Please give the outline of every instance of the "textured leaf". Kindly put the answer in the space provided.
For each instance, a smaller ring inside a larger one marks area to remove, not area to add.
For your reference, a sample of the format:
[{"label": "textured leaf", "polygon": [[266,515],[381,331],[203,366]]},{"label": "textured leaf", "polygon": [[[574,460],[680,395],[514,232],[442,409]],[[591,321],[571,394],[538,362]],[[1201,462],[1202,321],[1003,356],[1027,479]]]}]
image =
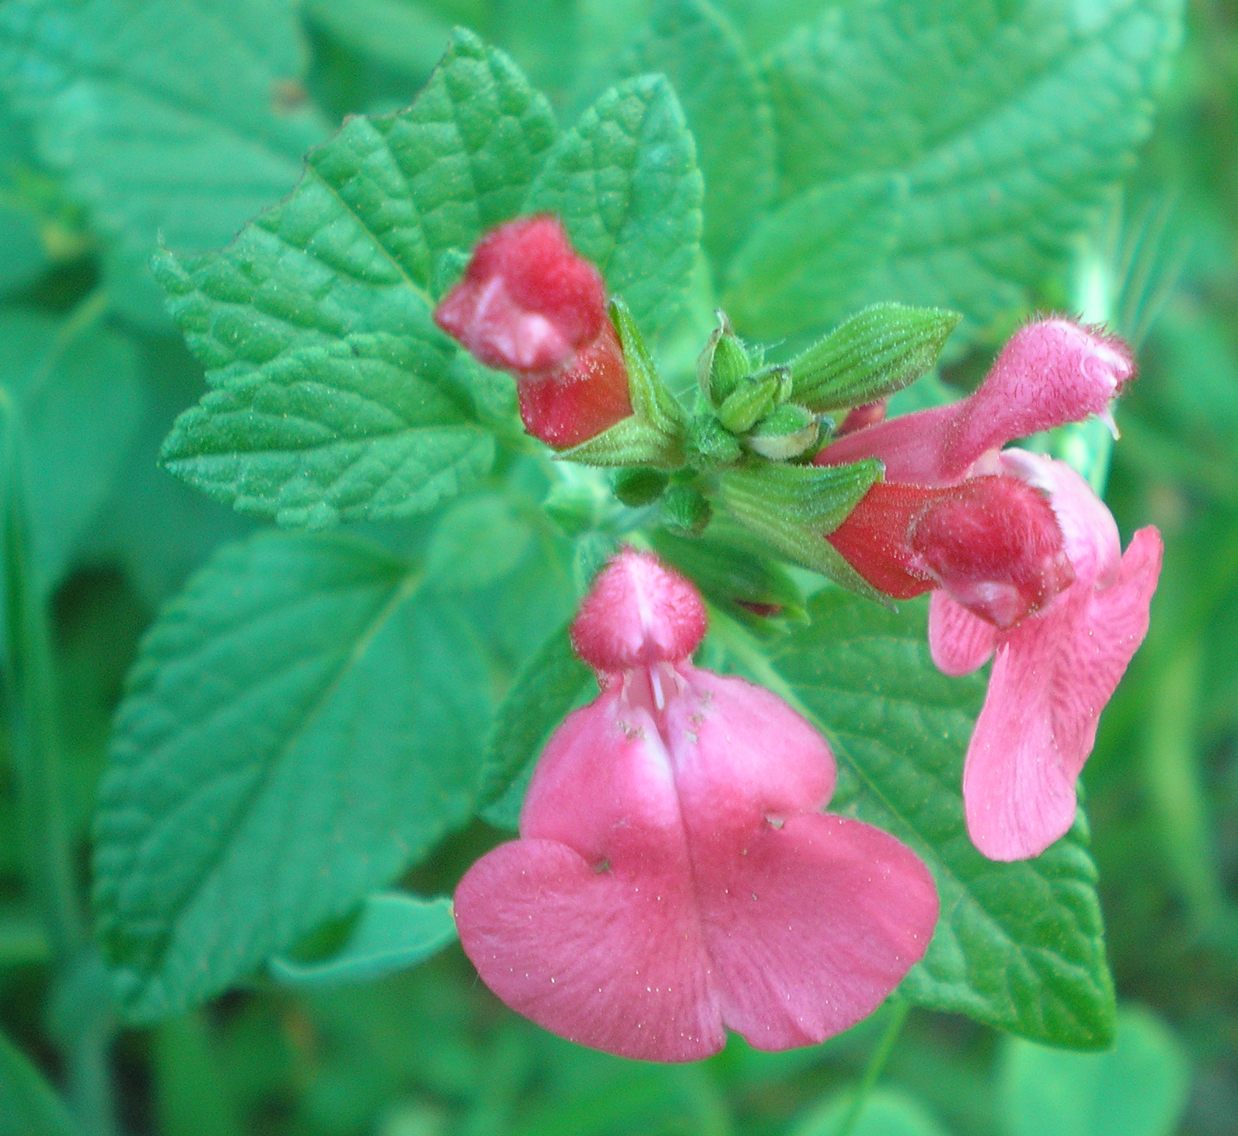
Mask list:
[{"label": "textured leaf", "polygon": [[917,1004],[956,1012],[1038,1041],[1077,1048],[1100,1048],[1111,1041],[1114,1025],[1114,992],[1106,960],[1094,865],[1087,851],[1082,822],[1038,859],[1012,864],[991,863],[974,850],[965,832],[961,800],[961,761],[983,691],[982,678],[950,678],[937,673],[928,656],[923,604],[909,604],[894,613],[843,593],[820,594],[811,605],[812,625],[773,645],[771,663],[757,677],[785,693],[826,731],[840,763],[840,795],[834,805],[882,828],[909,844],[933,870],[941,900],[941,919],[926,958],[912,971],[901,990]]},{"label": "textured leaf", "polygon": [[450,900],[445,898],[426,900],[401,893],[378,893],[367,898],[344,943],[327,958],[303,961],[288,957],[273,958],[267,967],[271,976],[282,985],[302,989],[326,988],[375,980],[419,964],[456,939],[456,931]]},{"label": "textured leaf", "polygon": [[4,1035],[0,1033],[0,1136],[75,1136],[77,1129],[63,1104],[35,1067]]},{"label": "textured leaf", "polygon": [[30,119],[39,153],[50,166],[64,172],[72,190],[91,210],[97,227],[111,241],[107,264],[112,298],[138,319],[161,318],[157,290],[150,285],[147,263],[159,237],[177,247],[204,249],[228,239],[245,220],[272,199],[286,193],[298,175],[301,153],[325,131],[299,84],[305,61],[291,0],[15,0],[0,7],[0,76],[7,76],[17,110]]},{"label": "textured leaf", "polygon": [[[786,205],[757,228],[736,263],[725,306],[743,332],[767,337],[802,330],[865,303],[887,299],[959,309],[978,322],[1026,302],[1027,291],[1064,260],[1149,129],[1151,102],[1177,39],[1181,0],[1110,0],[1081,6],[1064,0],[1029,0],[1003,5],[966,0],[927,5],[908,0],[834,9],[786,41],[767,68],[779,140]],[[859,201],[850,237],[825,211],[814,222],[810,202],[829,207],[852,186],[881,184]],[[889,232],[858,271],[830,275],[860,254],[873,232]],[[818,225],[832,232],[829,242],[813,237]]]},{"label": "textured leaf", "polygon": [[1002,1079],[1005,1131],[1011,1136],[1037,1136],[1048,1131],[1058,1136],[1170,1136],[1177,1131],[1189,1084],[1188,1063],[1179,1042],[1163,1024],[1146,1011],[1123,1009],[1118,1015],[1115,1048],[1102,1054],[1063,1053],[1016,1039],[1007,1041]]},{"label": "textured leaf", "polygon": [[662,76],[639,76],[609,89],[582,116],[578,124],[560,139],[534,184],[528,208],[555,212],[562,217],[578,251],[600,267],[610,292],[625,301],[642,332],[650,338],[666,326],[684,301],[700,241],[702,185],[696,166],[693,141],[672,88]]},{"label": "textured leaf", "polygon": [[696,144],[705,189],[704,244],[716,269],[722,269],[743,234],[763,211],[774,193],[776,173],[775,142],[768,94],[742,39],[728,20],[705,0],[658,0],[631,56],[629,70],[665,73],[678,96]]},{"label": "textured leaf", "polygon": [[17,402],[25,428],[26,475],[34,551],[45,584],[55,584],[72,562],[121,469],[142,410],[142,393],[135,374],[137,362],[128,340],[90,319],[59,320],[39,312],[10,308],[0,312],[0,339],[5,351],[0,387]]},{"label": "textured leaf", "polygon": [[135,1021],[168,1015],[222,990],[326,919],[342,915],[412,862],[472,811],[487,716],[488,679],[465,625],[440,601],[431,609],[417,602],[418,578],[406,563],[359,541],[303,535],[266,534],[222,550],[160,618],[145,642],[118,718],[96,824],[96,901],[99,924],[120,998]]},{"label": "textured leaf", "polygon": [[351,118],[334,138],[308,156],[307,174],[289,198],[262,215],[221,252],[180,259],[164,252],[155,265],[175,318],[218,389],[180,419],[163,452],[168,467],[194,485],[247,511],[285,523],[321,525],[348,519],[401,516],[425,510],[474,480],[492,461],[492,437],[479,426],[468,378],[476,369],[456,367],[456,350],[430,323],[431,297],[484,229],[520,210],[534,168],[555,134],[550,111],[506,57],[462,31],[413,107],[386,118]]}]

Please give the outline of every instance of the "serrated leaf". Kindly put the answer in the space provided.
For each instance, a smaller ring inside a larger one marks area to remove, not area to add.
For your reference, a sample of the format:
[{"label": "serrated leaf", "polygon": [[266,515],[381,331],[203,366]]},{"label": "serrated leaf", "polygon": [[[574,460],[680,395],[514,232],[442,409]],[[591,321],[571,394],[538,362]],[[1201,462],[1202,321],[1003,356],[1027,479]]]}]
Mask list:
[{"label": "serrated leaf", "polygon": [[936,362],[945,341],[960,319],[958,313],[889,303],[874,305],[852,316],[790,362],[793,399],[817,411],[837,410],[872,402],[895,393],[929,371]]},{"label": "serrated leaf", "polygon": [[[1058,0],[999,7],[960,0],[926,6],[913,0],[888,0],[875,4],[834,9],[784,43],[767,67],[782,162],[784,208],[757,227],[736,262],[725,305],[742,333],[771,337],[811,328],[856,306],[887,299],[959,309],[979,325],[1002,311],[1026,304],[1028,291],[1065,260],[1149,128],[1151,104],[1178,36],[1181,0],[1110,0],[1084,5]],[[854,235],[835,229],[831,241],[814,240],[811,203],[818,195],[834,196],[882,179],[898,192],[870,195],[853,219]],[[855,261],[874,231],[891,233],[859,267]],[[831,276],[850,261],[853,271]]]},{"label": "serrated leaf", "polygon": [[73,192],[89,207],[96,225],[109,241],[106,268],[112,302],[143,323],[161,319],[157,289],[150,285],[147,263],[160,235],[174,246],[201,249],[227,240],[245,220],[296,180],[303,151],[326,129],[299,85],[306,61],[292,0],[76,0],[15,0],[0,7],[0,74],[6,77],[17,110],[30,121],[38,150],[48,165],[64,173]]},{"label": "serrated leaf", "polygon": [[939,890],[942,914],[930,949],[900,990],[918,1004],[956,1012],[1042,1043],[1079,1048],[1103,1048],[1113,1036],[1115,1007],[1093,865],[1082,822],[1037,859],[1007,864],[988,861],[972,847],[964,827],[961,797],[962,759],[984,688],[982,677],[950,678],[935,671],[928,654],[923,604],[906,604],[898,611],[884,611],[840,592],[817,595],[810,608],[811,625],[768,647],[769,663],[753,675],[785,694],[826,732],[840,764],[840,793],[835,804],[886,830],[912,847],[932,870]]},{"label": "serrated leaf", "polygon": [[705,192],[704,243],[716,271],[723,269],[737,243],[737,235],[745,233],[773,196],[776,174],[775,140],[768,94],[740,36],[727,18],[705,0],[659,0],[625,63],[625,70],[665,73],[678,96],[696,144]]},{"label": "serrated leaf", "polygon": [[340,916],[419,857],[472,811],[487,720],[488,678],[466,624],[439,599],[433,607],[417,602],[419,578],[408,563],[359,540],[291,534],[266,534],[222,550],[162,615],[145,641],[118,716],[96,822],[95,880],[98,923],[119,997],[133,1021],[164,1017],[217,993],[296,941],[323,920]]},{"label": "serrated leaf", "polygon": [[287,349],[260,371],[228,381],[178,418],[160,453],[163,465],[195,487],[247,514],[270,517],[280,524],[320,528],[342,521],[406,517],[426,510],[463,489],[487,472],[494,458],[492,435],[468,416],[449,386],[451,352],[437,344],[389,335],[352,335],[343,343]]},{"label": "serrated leaf", "polygon": [[20,409],[27,469],[24,478],[29,496],[31,535],[41,578],[49,586],[56,584],[71,565],[121,469],[143,408],[143,394],[136,376],[137,361],[130,341],[105,327],[87,311],[65,321],[37,311],[9,308],[0,313],[0,343],[5,344],[5,359],[0,371],[0,387]]},{"label": "serrated leaf", "polygon": [[306,990],[329,988],[376,980],[418,965],[446,946],[457,937],[450,899],[443,898],[427,900],[401,893],[378,893],[367,898],[343,944],[328,957],[307,962],[283,955],[271,960],[267,967],[271,977],[283,986]]},{"label": "serrated leaf", "polygon": [[482,813],[492,824],[515,829],[525,788],[545,742],[570,711],[597,691],[596,679],[588,667],[577,658],[572,649],[567,626],[559,627],[550,635],[522,667],[496,715],[482,774],[481,802],[489,806]]},{"label": "serrated leaf", "polygon": [[78,1130],[63,1103],[29,1059],[0,1033],[0,1136],[77,1136]]},{"label": "serrated leaf", "polygon": [[624,301],[644,334],[652,338],[668,324],[686,298],[701,235],[702,185],[693,142],[675,94],[664,77],[647,75],[622,82],[606,91],[554,148],[532,187],[528,205],[531,211],[551,211],[561,216],[578,251],[600,267],[610,292]]},{"label": "serrated leaf", "polygon": [[484,229],[519,212],[535,167],[555,134],[551,111],[503,54],[458,31],[442,64],[410,109],[382,118],[352,117],[334,138],[308,155],[306,175],[289,198],[263,214],[221,252],[180,258],[164,252],[154,266],[175,318],[218,389],[180,419],[163,456],[173,472],[240,509],[291,524],[329,524],[338,520],[403,516],[422,511],[475,480],[492,461],[492,437],[477,421],[476,400],[462,387],[469,373],[454,366],[455,349],[431,324],[432,295]]}]

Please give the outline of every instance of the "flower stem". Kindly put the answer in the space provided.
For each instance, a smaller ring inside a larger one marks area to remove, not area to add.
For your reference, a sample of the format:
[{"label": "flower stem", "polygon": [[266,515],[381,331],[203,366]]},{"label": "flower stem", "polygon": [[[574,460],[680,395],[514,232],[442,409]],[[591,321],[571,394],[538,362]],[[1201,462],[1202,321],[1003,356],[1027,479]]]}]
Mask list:
[{"label": "flower stem", "polygon": [[912,1005],[903,999],[895,999],[890,1003],[889,1016],[885,1031],[873,1051],[852,1101],[837,1131],[836,1136],[850,1136],[861,1116],[870,1094],[887,1062],[900,1035]]},{"label": "flower stem", "polygon": [[[28,886],[41,920],[58,985],[68,984],[92,950],[84,919],[65,808],[65,790],[59,732],[59,718],[46,583],[40,576],[32,540],[25,480],[24,427],[21,412],[9,394],[0,387],[0,614],[3,699],[10,733],[10,746],[20,812]],[[74,1110],[84,1131],[94,1136],[109,1136],[114,1130],[108,1055],[111,1036],[110,1014],[64,1038],[65,1064]]]}]

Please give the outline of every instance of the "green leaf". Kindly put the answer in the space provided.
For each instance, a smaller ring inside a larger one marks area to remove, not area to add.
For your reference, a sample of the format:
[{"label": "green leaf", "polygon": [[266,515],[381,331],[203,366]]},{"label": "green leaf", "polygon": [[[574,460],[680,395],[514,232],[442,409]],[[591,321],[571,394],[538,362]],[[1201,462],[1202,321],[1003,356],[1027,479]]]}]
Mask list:
[{"label": "green leaf", "polygon": [[[803,330],[857,306],[894,297],[909,303],[956,308],[979,326],[1000,312],[1026,305],[1029,291],[1066,260],[1149,129],[1151,106],[1178,38],[1181,0],[1109,0],[1083,5],[1064,0],[997,6],[964,0],[928,5],[911,0],[886,0],[877,4],[839,7],[793,36],[775,53],[767,69],[781,154],[785,207],[758,226],[737,259],[724,304],[742,333],[771,337]],[[834,216],[841,198],[855,207],[843,228]]]},{"label": "green leaf", "polygon": [[304,14],[311,25],[372,60],[407,74],[421,77],[433,67],[452,30],[450,18],[432,10],[433,6],[404,0],[303,0]]},{"label": "green leaf", "polygon": [[962,317],[953,312],[886,303],[875,305],[855,314],[789,363],[792,377],[792,398],[817,411],[844,409],[885,398],[908,385],[934,367],[944,342]]},{"label": "green leaf", "polygon": [[467,369],[455,367],[456,349],[431,323],[432,296],[484,229],[520,211],[533,171],[555,134],[551,111],[505,56],[460,31],[441,65],[411,108],[384,118],[352,117],[332,140],[309,154],[306,176],[288,198],[262,215],[221,252],[180,259],[165,251],[155,263],[173,314],[217,389],[178,421],[163,454],[171,471],[239,509],[290,524],[326,525],[340,520],[401,517],[428,509],[485,473],[493,458],[493,437],[479,425]]},{"label": "green leaf", "polygon": [[810,607],[811,625],[769,646],[770,663],[755,662],[753,676],[785,694],[827,733],[840,764],[840,791],[832,808],[857,815],[907,843],[933,871],[941,902],[941,917],[928,954],[906,979],[901,992],[920,1005],[956,1012],[1043,1043],[1080,1048],[1100,1048],[1112,1041],[1115,1008],[1093,863],[1086,849],[1083,821],[1037,859],[1008,864],[988,861],[972,847],[965,831],[961,798],[962,759],[984,689],[983,677],[950,678],[935,671],[928,653],[923,604],[906,604],[898,611],[884,611],[842,592],[819,594]]},{"label": "green leaf", "polygon": [[287,190],[299,174],[301,153],[326,130],[299,86],[305,60],[292,0],[76,0],[15,0],[0,7],[0,75],[6,76],[16,109],[31,122],[37,149],[48,166],[63,172],[73,193],[88,206],[109,247],[106,266],[112,300],[128,315],[148,323],[160,317],[157,289],[150,285],[147,263],[159,237],[175,246],[200,249],[226,241],[249,216]]},{"label": "green leaf", "polygon": [[515,828],[525,788],[546,741],[570,711],[597,692],[596,680],[589,668],[576,657],[571,646],[568,626],[561,626],[526,660],[496,715],[482,774],[481,801],[489,806],[482,815],[498,826]]},{"label": "green leaf", "polygon": [[578,251],[600,267],[610,292],[625,302],[640,329],[650,339],[667,326],[686,298],[701,236],[702,181],[696,166],[693,141],[674,93],[664,77],[647,75],[628,80],[606,91],[554,148],[532,188],[528,208],[560,214]]},{"label": "green leaf", "polygon": [[445,898],[427,900],[401,893],[378,893],[366,899],[344,943],[327,958],[305,961],[286,956],[274,958],[268,964],[269,974],[282,985],[298,989],[319,989],[372,981],[418,965],[456,939],[456,930],[450,900]]},{"label": "green leaf", "polygon": [[1001,1092],[1005,1123],[1002,1129],[1011,1136],[1039,1136],[1047,1131],[1059,1136],[1170,1136],[1177,1131],[1189,1084],[1188,1064],[1181,1044],[1161,1022],[1146,1011],[1125,1008],[1118,1013],[1116,1043],[1109,1052],[1098,1054],[1064,1053],[1012,1038],[1007,1041],[1002,1071]]},{"label": "green leaf", "polygon": [[529,524],[520,518],[507,498],[497,493],[486,493],[454,502],[445,512],[435,529],[425,554],[425,572],[427,585],[444,592],[476,589],[494,584],[508,576],[516,569],[529,550],[533,537]]},{"label": "green leaf", "polygon": [[0,1033],[0,1136],[77,1136],[78,1130],[62,1102],[32,1063],[4,1035]]},{"label": "green leaf", "polygon": [[423,512],[467,487],[488,471],[493,459],[493,438],[466,411],[447,386],[451,357],[447,349],[426,341],[388,335],[364,336],[353,333],[343,343],[286,350],[259,371],[227,382],[178,418],[160,453],[163,465],[195,487],[247,514],[271,517],[279,524],[320,528],[348,520],[397,518]]},{"label": "green leaf", "polygon": [[144,643],[117,721],[96,822],[96,909],[118,996],[134,1021],[173,1014],[224,989],[328,918],[339,917],[418,858],[473,811],[487,712],[489,681],[467,625],[441,600],[431,607],[417,601],[419,578],[408,563],[359,540],[287,534],[266,534],[222,550],[162,615]]},{"label": "green leaf", "polygon": [[907,193],[906,183],[891,176],[861,175],[804,192],[758,222],[738,250],[723,297],[723,306],[743,335],[772,339],[793,331],[812,330],[856,306],[850,281],[864,280],[896,250]]},{"label": "green leaf", "polygon": [[662,72],[667,76],[682,105],[686,120],[696,142],[705,191],[704,243],[716,270],[722,270],[736,245],[738,234],[746,233],[773,196],[776,174],[775,142],[768,94],[744,43],[728,19],[704,0],[659,0],[624,67],[628,71]]},{"label": "green leaf", "polygon": [[34,163],[29,140],[6,100],[0,97],[0,247],[5,253],[0,259],[0,296],[19,289],[47,268],[52,258],[40,231],[39,203],[34,198],[27,183],[34,180]]},{"label": "green leaf", "polygon": [[100,325],[98,307],[86,307],[65,321],[31,310],[11,308],[0,311],[0,343],[5,344],[5,360],[0,372],[0,389],[18,406],[24,426],[25,484],[29,487],[32,552],[45,585],[57,584],[81,550],[86,535],[118,477],[143,409],[143,394],[136,376],[137,359],[128,339]]}]

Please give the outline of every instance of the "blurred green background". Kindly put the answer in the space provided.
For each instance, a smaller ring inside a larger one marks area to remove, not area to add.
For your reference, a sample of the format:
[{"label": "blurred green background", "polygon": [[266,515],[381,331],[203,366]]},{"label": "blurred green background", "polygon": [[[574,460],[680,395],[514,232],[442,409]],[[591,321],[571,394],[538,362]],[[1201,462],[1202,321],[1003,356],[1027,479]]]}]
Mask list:
[{"label": "blurred green background", "polygon": [[[1108,498],[1124,535],[1151,522],[1166,536],[1166,561],[1149,637],[1105,716],[1085,781],[1113,965],[1123,1012],[1116,1050],[1102,1055],[1061,1054],[1003,1038],[963,1019],[910,1011],[854,1132],[903,1136],[1061,1133],[1226,1136],[1238,1118],[1238,720],[1238,56],[1238,8],[1205,0],[1189,5],[1186,37],[1149,143],[1096,233],[1096,247],[1119,271],[1115,318],[1139,343],[1141,378],[1122,403]],[[152,1030],[122,1032],[115,1050],[124,1129],[174,1135],[423,1136],[685,1133],[826,1135],[839,1131],[863,1076],[904,1013],[896,1004],[827,1046],[777,1055],[758,1054],[736,1041],[710,1062],[682,1069],[645,1066],[584,1051],[547,1035],[498,1006],[455,948],[415,972],[373,986],[306,995],[252,988]],[[140,299],[105,307],[99,285],[117,272],[104,209],[38,159],[19,115],[0,103],[0,348],[7,383],[37,408],[40,379],[52,367],[80,375],[91,410],[78,436],[48,408],[31,419],[81,456],[82,467],[30,490],[39,507],[33,533],[58,569],[53,608],[73,789],[69,815],[85,867],[91,804],[122,679],[153,612],[216,544],[253,527],[154,469],[154,453],[174,414],[198,397],[201,374],[160,312]],[[452,19],[478,26],[568,106],[573,83],[554,51],[569,5],[357,3],[306,0],[301,14],[310,48],[307,88],[284,92],[294,108],[308,96],[323,118],[302,126],[313,139],[346,113],[391,109],[408,101],[433,65]],[[56,1037],[93,987],[51,990],[44,933],[24,901],[10,766],[0,759],[0,1029],[58,1081]],[[446,892],[493,832],[464,832],[410,882],[426,894]],[[593,39],[576,47],[579,71],[607,53],[606,20],[617,33],[639,2],[594,6]],[[754,37],[771,41],[814,4],[778,4],[748,15]],[[745,18],[745,4],[720,4]]]}]

